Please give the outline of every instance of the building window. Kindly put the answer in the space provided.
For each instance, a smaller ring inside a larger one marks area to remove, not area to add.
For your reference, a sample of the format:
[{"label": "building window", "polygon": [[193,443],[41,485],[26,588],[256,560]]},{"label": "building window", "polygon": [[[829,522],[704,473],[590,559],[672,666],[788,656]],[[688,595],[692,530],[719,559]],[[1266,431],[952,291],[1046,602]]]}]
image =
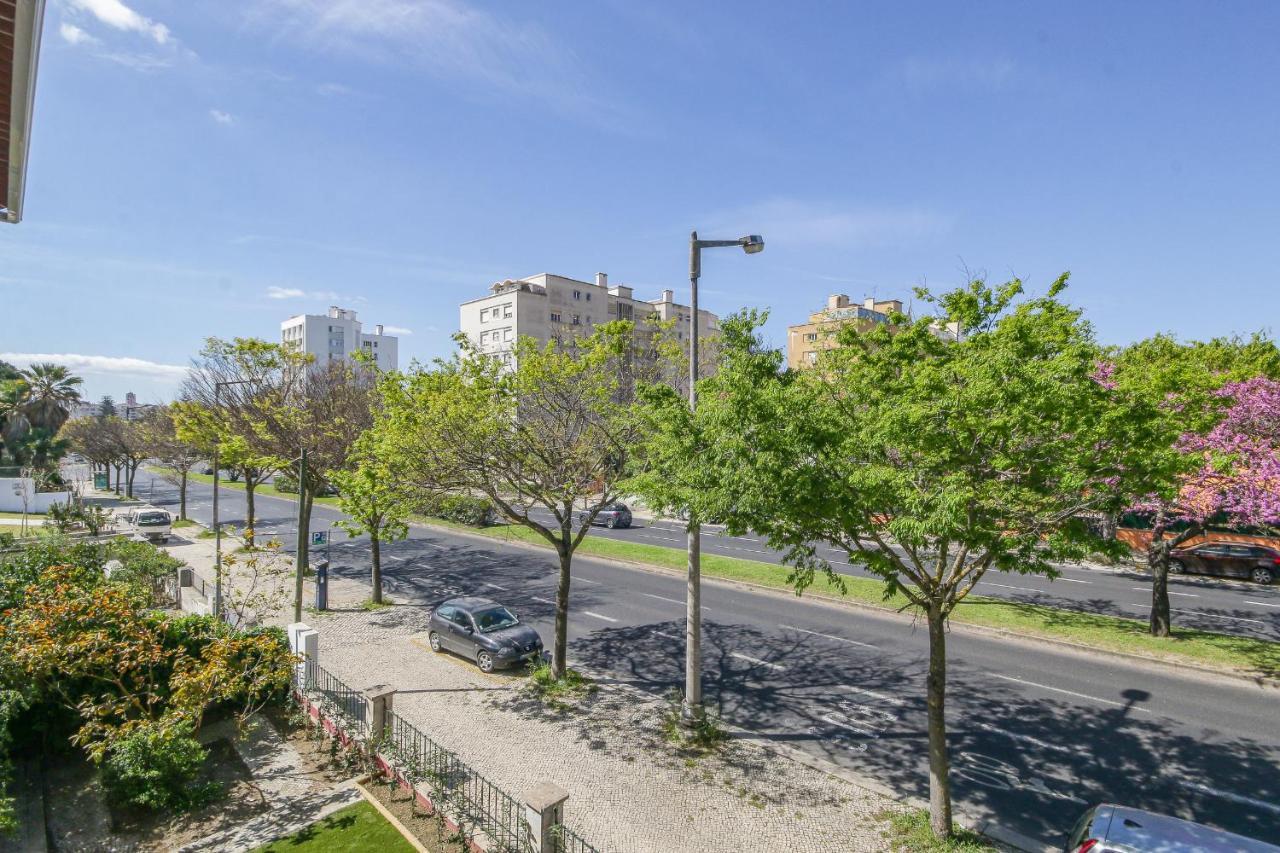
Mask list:
[{"label": "building window", "polygon": [[813,342],[817,340],[817,333],[806,333],[805,338],[806,342],[807,341]]},{"label": "building window", "polygon": [[573,292],[573,298],[576,300],[580,300],[582,295],[581,291],[575,290]]},{"label": "building window", "polygon": [[591,292],[586,292],[585,297],[586,301],[590,301],[591,299]]},{"label": "building window", "polygon": [[507,342],[512,341],[512,329],[508,327],[503,330],[503,340]]},{"label": "building window", "polygon": [[576,326],[580,325],[580,319],[579,315],[574,314],[576,315],[572,315],[572,325]]},{"label": "building window", "polygon": [[512,318],[512,303],[507,303],[503,306],[503,318]]},{"label": "building window", "polygon": [[551,322],[561,322],[561,314],[553,311],[550,315]]}]

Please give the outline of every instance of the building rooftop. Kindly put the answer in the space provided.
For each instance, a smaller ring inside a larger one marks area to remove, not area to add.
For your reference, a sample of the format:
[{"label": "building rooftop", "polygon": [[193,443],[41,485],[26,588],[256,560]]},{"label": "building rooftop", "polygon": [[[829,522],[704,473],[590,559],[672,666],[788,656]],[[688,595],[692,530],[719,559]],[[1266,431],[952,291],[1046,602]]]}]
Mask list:
[{"label": "building rooftop", "polygon": [[21,219],[25,187],[40,37],[45,0],[0,0],[0,222],[17,223]]}]

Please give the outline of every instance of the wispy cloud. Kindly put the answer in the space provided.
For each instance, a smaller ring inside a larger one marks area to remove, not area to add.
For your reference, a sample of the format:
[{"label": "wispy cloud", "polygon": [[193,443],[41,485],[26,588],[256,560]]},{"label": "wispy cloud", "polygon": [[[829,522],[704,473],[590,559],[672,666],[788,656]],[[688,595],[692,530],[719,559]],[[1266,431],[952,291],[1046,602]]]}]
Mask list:
[{"label": "wispy cloud", "polygon": [[248,24],[277,38],[297,42],[315,50],[353,55],[375,62],[387,62],[419,68],[441,76],[478,82],[486,87],[522,97],[539,99],[567,112],[603,114],[607,120],[620,122],[623,110],[611,99],[595,98],[586,91],[591,76],[581,68],[571,48],[556,41],[541,26],[477,8],[465,0],[261,0],[247,15]]},{"label": "wispy cloud", "polygon": [[735,228],[763,234],[767,244],[782,246],[838,246],[860,248],[884,245],[911,244],[949,232],[953,224],[952,217],[924,207],[875,207],[863,205],[844,206],[787,199],[772,199],[711,217],[711,223],[721,230]]},{"label": "wispy cloud", "polygon": [[86,11],[102,23],[118,30],[134,32],[144,35],[160,45],[166,44],[171,39],[171,33],[167,26],[142,15],[119,0],[70,0],[72,7]]},{"label": "wispy cloud", "polygon": [[224,125],[230,125],[236,122],[235,117],[230,113],[217,109],[209,109],[209,116],[217,123]]},{"label": "wispy cloud", "polygon": [[9,362],[19,366],[28,366],[33,363],[50,362],[63,365],[74,372],[127,375],[145,378],[173,380],[184,378],[189,370],[186,366],[159,363],[138,358],[64,353],[0,353],[0,360]]},{"label": "wispy cloud", "polygon": [[910,57],[892,68],[889,77],[915,91],[928,91],[938,89],[966,89],[992,91],[1004,88],[1016,79],[1017,66],[1011,59],[997,57],[983,58]]},{"label": "wispy cloud", "polygon": [[334,291],[321,290],[311,291],[293,287],[269,286],[266,293],[267,298],[275,300],[303,300],[335,302],[345,302],[350,303],[367,301],[363,297],[340,294]]},{"label": "wispy cloud", "polygon": [[387,325],[383,327],[385,334],[401,336],[409,336],[413,334],[412,330],[407,328],[391,325]]},{"label": "wispy cloud", "polygon": [[100,43],[100,40],[85,31],[79,27],[63,21],[59,27],[60,36],[68,43],[74,45],[95,45]]},{"label": "wispy cloud", "polygon": [[355,90],[352,88],[343,84],[332,82],[326,82],[316,86],[316,93],[325,96],[342,96],[354,94]]}]

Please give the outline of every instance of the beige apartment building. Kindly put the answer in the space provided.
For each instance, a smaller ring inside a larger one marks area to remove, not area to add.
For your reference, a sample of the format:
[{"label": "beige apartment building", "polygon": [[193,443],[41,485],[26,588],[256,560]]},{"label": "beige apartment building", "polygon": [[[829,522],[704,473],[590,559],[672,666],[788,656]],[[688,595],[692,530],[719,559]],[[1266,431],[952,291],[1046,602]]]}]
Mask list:
[{"label": "beige apartment building", "polygon": [[[460,304],[460,330],[482,351],[494,354],[509,362],[517,337],[531,337],[543,343],[552,340],[591,335],[596,325],[620,319],[634,321],[638,336],[646,333],[645,318],[651,316],[663,321],[675,321],[671,333],[680,341],[688,341],[691,309],[674,301],[674,290],[664,290],[659,299],[645,301],[635,298],[631,286],[609,285],[606,273],[597,273],[593,282],[545,273],[516,280],[506,280],[492,284],[488,295]],[[705,339],[719,330],[718,316],[699,309],[700,335]]]},{"label": "beige apartment building", "polygon": [[[835,347],[835,333],[847,324],[856,324],[859,331],[868,331],[878,324],[887,323],[891,314],[903,311],[903,303],[899,300],[878,301],[870,297],[866,298],[861,305],[851,303],[848,295],[834,294],[829,296],[825,308],[810,315],[808,323],[788,327],[787,364],[790,369],[803,369],[813,366],[818,359],[820,352]],[[960,337],[959,324],[952,323],[945,326],[935,324],[930,327],[936,335],[945,340],[956,340]]]}]

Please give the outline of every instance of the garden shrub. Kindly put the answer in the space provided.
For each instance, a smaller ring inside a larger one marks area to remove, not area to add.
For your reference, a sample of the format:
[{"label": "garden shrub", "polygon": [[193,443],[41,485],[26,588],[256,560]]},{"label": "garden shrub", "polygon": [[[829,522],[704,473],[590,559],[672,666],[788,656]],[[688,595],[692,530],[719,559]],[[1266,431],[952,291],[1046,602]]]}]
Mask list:
[{"label": "garden shrub", "polygon": [[218,788],[212,783],[201,784],[197,782],[206,752],[194,736],[189,723],[146,722],[127,730],[108,745],[102,761],[102,781],[109,797],[114,803],[156,811],[176,811],[190,809],[208,802]]}]

